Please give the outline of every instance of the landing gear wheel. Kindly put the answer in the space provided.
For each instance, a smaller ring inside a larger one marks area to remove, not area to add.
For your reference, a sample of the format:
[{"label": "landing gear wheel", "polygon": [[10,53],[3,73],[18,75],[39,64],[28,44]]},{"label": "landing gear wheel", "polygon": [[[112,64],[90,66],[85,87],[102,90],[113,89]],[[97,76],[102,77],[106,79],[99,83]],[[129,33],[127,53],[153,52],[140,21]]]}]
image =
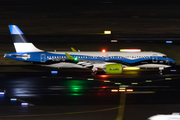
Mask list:
[{"label": "landing gear wheel", "polygon": [[91,76],[95,77],[93,76],[95,76],[95,72],[91,72]]},{"label": "landing gear wheel", "polygon": [[163,67],[159,67],[160,72],[159,70],[160,75],[163,75],[163,72],[161,72],[165,69]]}]

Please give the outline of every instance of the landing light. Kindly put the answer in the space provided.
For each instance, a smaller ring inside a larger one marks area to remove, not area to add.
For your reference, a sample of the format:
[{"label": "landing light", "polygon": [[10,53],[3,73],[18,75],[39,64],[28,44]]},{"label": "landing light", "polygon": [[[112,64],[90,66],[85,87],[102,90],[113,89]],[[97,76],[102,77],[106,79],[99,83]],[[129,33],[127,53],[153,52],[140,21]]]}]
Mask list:
[{"label": "landing light", "polygon": [[141,52],[141,49],[120,49],[120,52]]}]

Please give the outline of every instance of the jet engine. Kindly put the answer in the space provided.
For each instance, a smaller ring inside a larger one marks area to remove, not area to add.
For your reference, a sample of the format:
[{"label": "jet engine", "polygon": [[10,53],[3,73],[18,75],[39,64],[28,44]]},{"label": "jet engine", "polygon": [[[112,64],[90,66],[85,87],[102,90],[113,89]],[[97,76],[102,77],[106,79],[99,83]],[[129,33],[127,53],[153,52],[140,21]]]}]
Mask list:
[{"label": "jet engine", "polygon": [[104,70],[106,74],[121,74],[122,72],[122,64],[108,64],[104,66],[103,70]]}]

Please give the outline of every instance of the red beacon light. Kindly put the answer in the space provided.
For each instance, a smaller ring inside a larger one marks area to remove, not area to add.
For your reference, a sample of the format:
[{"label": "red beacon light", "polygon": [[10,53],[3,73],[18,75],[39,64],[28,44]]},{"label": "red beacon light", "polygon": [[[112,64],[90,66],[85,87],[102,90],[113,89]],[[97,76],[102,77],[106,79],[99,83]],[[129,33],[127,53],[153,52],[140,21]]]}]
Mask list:
[{"label": "red beacon light", "polygon": [[104,49],[102,49],[102,53],[105,53],[107,51]]}]

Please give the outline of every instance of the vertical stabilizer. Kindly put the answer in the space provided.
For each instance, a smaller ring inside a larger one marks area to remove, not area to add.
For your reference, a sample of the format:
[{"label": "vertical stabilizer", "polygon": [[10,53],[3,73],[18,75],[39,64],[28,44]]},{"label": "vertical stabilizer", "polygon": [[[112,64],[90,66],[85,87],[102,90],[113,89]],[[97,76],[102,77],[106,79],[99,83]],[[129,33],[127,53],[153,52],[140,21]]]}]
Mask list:
[{"label": "vertical stabilizer", "polygon": [[29,42],[25,37],[23,32],[20,30],[18,26],[14,25],[9,25],[9,29],[14,43],[14,45],[16,52],[38,52],[43,51],[39,49],[34,46],[33,43]]}]

